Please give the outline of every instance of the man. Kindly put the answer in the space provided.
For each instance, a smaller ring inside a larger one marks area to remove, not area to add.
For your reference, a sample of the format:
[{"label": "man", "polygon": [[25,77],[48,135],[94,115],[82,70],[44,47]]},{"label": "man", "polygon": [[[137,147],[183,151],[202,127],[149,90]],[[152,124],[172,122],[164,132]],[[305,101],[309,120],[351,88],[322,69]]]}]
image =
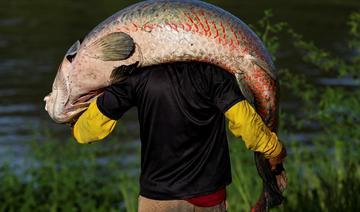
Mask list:
[{"label": "man", "polygon": [[166,64],[134,70],[128,78],[107,88],[102,96],[98,97],[80,117],[74,126],[73,131],[74,136],[79,143],[87,143],[103,139],[112,132],[118,119],[131,107],[137,106],[140,125],[141,149],[141,165],[139,211],[220,211],[225,211],[226,188],[231,182],[230,160],[225,127],[225,116],[229,121],[229,129],[236,136],[243,139],[249,149],[263,153],[273,168],[285,158],[285,150],[275,134],[271,132],[262,121],[260,117],[244,98],[233,75],[213,65],[197,62]]}]

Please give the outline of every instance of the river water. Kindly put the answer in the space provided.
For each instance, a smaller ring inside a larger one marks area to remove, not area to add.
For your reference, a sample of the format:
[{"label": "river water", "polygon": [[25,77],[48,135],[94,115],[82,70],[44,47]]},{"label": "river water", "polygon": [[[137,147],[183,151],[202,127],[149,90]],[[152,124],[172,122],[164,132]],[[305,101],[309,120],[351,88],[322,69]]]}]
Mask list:
[{"label": "river water", "polygon": [[[76,1],[66,0],[59,1],[51,0],[0,0],[0,117],[0,158],[4,158],[7,153],[21,154],[24,150],[23,143],[34,139],[40,139],[45,128],[57,137],[70,136],[69,129],[65,126],[53,123],[44,109],[43,97],[49,93],[59,64],[66,51],[74,41],[86,35],[90,30],[107,17],[122,8],[137,1],[109,0],[105,1],[89,0],[80,0]],[[263,16],[263,10],[272,8],[276,20],[289,22],[289,24],[307,40],[312,40],[321,47],[336,52],[343,52],[345,43],[347,27],[345,23],[349,14],[360,8],[360,0],[303,0],[291,1],[283,0],[271,1],[259,0],[245,1],[241,0],[233,1],[209,1],[231,12],[242,19],[246,23],[254,23]],[[128,128],[133,137],[137,137],[137,126],[136,112],[132,110],[124,117],[123,122]],[[333,79],[329,76],[317,76],[320,84],[352,84],[348,81],[340,81]],[[287,52],[277,62],[279,66],[287,66],[292,59]],[[294,105],[286,95],[282,97],[282,105]]]}]

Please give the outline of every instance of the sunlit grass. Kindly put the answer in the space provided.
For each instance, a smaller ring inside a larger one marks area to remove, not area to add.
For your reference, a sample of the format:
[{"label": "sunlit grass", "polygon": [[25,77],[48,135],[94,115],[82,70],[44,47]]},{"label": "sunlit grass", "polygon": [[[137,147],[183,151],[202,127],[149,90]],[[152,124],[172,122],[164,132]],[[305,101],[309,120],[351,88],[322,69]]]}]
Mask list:
[{"label": "sunlit grass", "polygon": [[[138,173],[136,169],[132,172],[127,171],[131,167],[138,167],[139,163],[123,164],[119,161],[113,161],[109,158],[106,164],[97,159],[102,153],[101,143],[85,146],[80,146],[69,140],[65,144],[58,141],[51,141],[41,144],[37,143],[32,145],[34,152],[33,165],[21,174],[16,174],[12,167],[5,164],[1,165],[0,180],[0,211],[131,211],[136,211],[137,207],[138,187]],[[288,144],[290,153],[286,163],[286,167],[289,180],[289,187],[285,194],[286,200],[284,204],[276,209],[280,211],[358,211],[360,208],[358,192],[360,188],[360,155],[348,154],[351,150],[360,148],[359,143],[351,143],[351,145],[342,145],[334,142],[334,151],[329,151],[329,146],[325,147],[315,146],[309,147],[293,142]],[[228,189],[228,195],[229,211],[249,211],[250,206],[255,202],[261,190],[261,183],[256,171],[252,153],[245,148],[241,141],[231,138],[230,145],[232,164],[233,183]],[[117,154],[118,158],[124,157],[125,152]]]},{"label": "sunlit grass", "polygon": [[122,196],[117,186],[109,182],[117,182],[119,184],[122,171],[121,165],[111,161],[103,164],[96,159],[99,152],[95,146],[81,147],[67,140],[66,144],[56,140],[51,139],[42,144],[34,142],[32,146],[32,155],[27,159],[31,162],[26,169],[15,175],[15,169],[18,168],[10,165],[2,164],[0,175],[0,211],[103,211],[118,211],[121,206]]}]

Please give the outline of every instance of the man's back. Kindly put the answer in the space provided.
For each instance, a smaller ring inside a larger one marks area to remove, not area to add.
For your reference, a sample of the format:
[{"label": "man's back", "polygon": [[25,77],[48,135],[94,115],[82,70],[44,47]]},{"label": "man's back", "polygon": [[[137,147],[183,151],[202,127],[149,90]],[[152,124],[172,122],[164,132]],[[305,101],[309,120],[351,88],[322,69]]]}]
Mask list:
[{"label": "man's back", "polygon": [[[73,126],[73,135],[79,143],[88,143],[101,140],[110,134],[114,129],[118,119],[132,106],[138,107],[142,145],[139,211],[176,211],[180,210],[191,211],[225,211],[226,187],[231,181],[229,156],[224,124],[224,115],[229,121],[229,129],[237,137],[242,139],[248,149],[262,153],[269,163],[272,169],[276,169],[286,155],[286,150],[273,132],[269,130],[255,110],[243,97],[233,76],[210,64],[191,62],[183,63],[168,64],[140,69],[124,80],[108,87],[102,95],[98,97],[80,117]],[[276,177],[282,190],[286,185],[285,172]]]},{"label": "man's back", "polygon": [[215,66],[203,63],[194,62],[186,63],[167,64],[139,69],[128,78],[108,88],[103,96],[99,97],[97,104],[101,112],[112,119],[119,119],[131,106],[137,106],[138,108],[142,146],[141,163],[141,195],[152,199],[184,199],[214,192],[226,186],[231,182],[230,163],[225,128],[225,121],[224,112],[237,102],[242,101],[243,97],[232,75]]}]

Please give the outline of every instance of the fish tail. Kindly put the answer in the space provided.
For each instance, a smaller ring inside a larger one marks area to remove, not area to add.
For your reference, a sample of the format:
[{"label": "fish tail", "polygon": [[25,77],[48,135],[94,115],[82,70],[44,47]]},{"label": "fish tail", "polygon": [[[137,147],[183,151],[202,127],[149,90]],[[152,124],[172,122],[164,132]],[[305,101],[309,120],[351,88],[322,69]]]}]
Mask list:
[{"label": "fish tail", "polygon": [[[263,183],[263,190],[258,200],[251,210],[253,212],[267,212],[271,208],[281,204],[283,202],[284,198],[281,191],[278,186],[276,178],[276,174],[280,174],[279,173],[275,173],[272,171],[268,162],[265,158],[261,153],[255,152],[254,155],[256,165],[258,173],[262,179]],[[282,164],[279,166],[281,170],[284,170]]]}]

